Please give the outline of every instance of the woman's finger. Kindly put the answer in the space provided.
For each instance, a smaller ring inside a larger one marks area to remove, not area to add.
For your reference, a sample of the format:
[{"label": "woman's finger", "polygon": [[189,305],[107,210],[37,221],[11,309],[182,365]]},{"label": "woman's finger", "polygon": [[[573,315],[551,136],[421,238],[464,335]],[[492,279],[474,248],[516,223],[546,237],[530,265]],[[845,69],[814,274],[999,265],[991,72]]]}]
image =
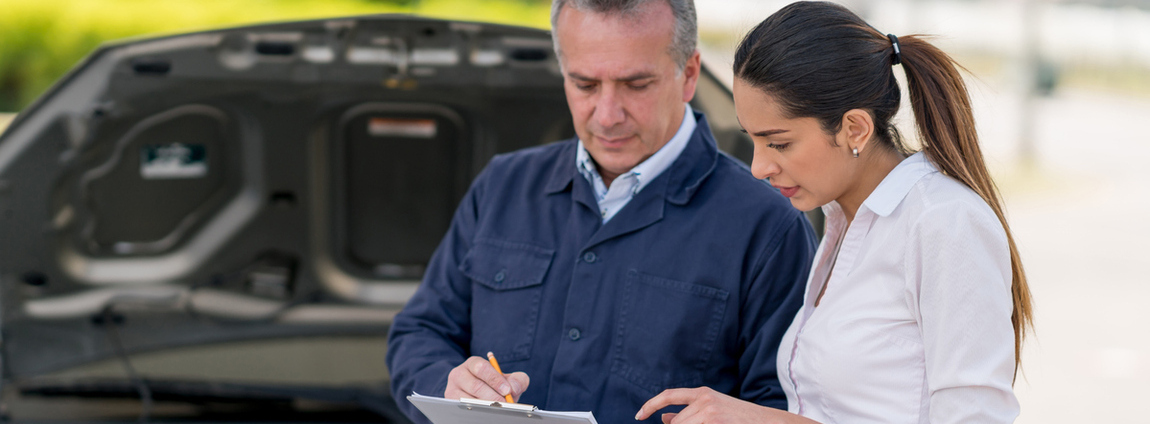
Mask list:
[{"label": "woman's finger", "polygon": [[636,414],[636,420],[642,420],[646,419],[654,412],[671,405],[687,405],[694,401],[705,388],[697,388],[695,389],[669,389],[664,391],[646,402]]}]

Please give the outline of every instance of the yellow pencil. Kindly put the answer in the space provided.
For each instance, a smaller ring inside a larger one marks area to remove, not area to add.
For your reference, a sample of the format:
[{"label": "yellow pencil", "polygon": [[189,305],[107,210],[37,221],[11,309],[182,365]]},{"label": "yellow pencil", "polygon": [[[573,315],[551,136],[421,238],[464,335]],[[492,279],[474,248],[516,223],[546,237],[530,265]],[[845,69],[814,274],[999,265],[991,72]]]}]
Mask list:
[{"label": "yellow pencil", "polygon": [[[496,371],[503,375],[501,369],[492,352],[488,352],[487,355],[489,362],[494,367]],[[505,397],[506,401],[510,403],[515,403],[511,394],[507,394]]]}]

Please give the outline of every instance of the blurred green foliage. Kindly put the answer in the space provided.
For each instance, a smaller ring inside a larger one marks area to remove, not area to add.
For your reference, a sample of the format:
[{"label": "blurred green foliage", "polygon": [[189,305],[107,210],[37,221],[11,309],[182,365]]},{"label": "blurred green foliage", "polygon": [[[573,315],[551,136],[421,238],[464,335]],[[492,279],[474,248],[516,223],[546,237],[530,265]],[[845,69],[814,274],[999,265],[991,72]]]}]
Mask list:
[{"label": "blurred green foliage", "polygon": [[122,38],[180,33],[263,22],[285,21],[381,13],[408,13],[441,18],[523,25],[548,28],[550,0],[163,0],[0,0],[0,111],[18,111],[34,100],[101,43]]}]

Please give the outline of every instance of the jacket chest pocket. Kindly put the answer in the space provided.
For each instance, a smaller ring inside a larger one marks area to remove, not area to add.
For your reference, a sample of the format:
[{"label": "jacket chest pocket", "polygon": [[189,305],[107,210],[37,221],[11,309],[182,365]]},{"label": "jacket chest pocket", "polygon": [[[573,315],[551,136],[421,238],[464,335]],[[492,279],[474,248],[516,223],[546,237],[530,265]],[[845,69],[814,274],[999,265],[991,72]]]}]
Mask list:
[{"label": "jacket chest pocket", "polygon": [[645,275],[632,270],[626,276],[620,299],[617,331],[613,349],[612,372],[653,395],[670,388],[691,387],[703,384],[723,323],[729,292],[717,288]]},{"label": "jacket chest pocket", "polygon": [[552,262],[554,250],[524,244],[493,240],[480,240],[475,243],[460,265],[460,270],[473,281],[471,309],[472,336],[471,355],[485,356],[486,352],[491,351],[503,362],[529,359],[538,319],[542,292],[542,283]]}]

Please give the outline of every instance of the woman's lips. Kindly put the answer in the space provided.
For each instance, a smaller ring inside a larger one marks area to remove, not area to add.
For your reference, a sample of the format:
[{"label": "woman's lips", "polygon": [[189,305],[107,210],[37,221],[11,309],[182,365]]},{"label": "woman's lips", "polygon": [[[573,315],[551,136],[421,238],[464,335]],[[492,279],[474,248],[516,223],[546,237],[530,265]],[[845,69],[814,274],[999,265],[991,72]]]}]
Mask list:
[{"label": "woman's lips", "polygon": [[788,198],[793,197],[797,192],[799,188],[797,185],[793,187],[776,187],[780,192],[783,195]]}]

